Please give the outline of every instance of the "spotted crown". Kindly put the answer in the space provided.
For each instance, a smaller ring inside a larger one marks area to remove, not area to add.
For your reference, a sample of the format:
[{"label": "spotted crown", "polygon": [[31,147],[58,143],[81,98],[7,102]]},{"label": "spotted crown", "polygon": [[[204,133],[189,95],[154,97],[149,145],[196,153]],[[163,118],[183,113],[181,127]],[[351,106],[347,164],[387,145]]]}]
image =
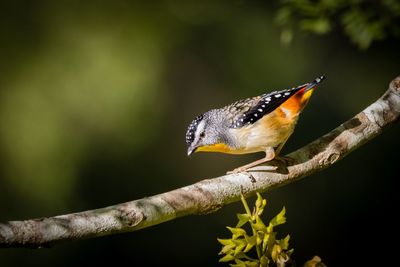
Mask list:
[{"label": "spotted crown", "polygon": [[187,145],[189,145],[193,142],[195,135],[196,129],[197,131],[198,124],[204,117],[204,115],[199,115],[192,121],[187,130],[186,137],[186,141]]}]

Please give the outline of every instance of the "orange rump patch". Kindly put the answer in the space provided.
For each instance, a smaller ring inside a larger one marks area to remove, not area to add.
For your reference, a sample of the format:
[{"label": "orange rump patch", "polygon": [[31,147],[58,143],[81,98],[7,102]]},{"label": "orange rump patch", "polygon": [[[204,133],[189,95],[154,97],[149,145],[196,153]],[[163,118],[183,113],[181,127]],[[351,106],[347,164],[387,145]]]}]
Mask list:
[{"label": "orange rump patch", "polygon": [[282,108],[288,110],[293,114],[298,114],[306,105],[313,92],[314,89],[310,89],[305,92],[305,89],[302,89],[292,96],[280,106]]}]

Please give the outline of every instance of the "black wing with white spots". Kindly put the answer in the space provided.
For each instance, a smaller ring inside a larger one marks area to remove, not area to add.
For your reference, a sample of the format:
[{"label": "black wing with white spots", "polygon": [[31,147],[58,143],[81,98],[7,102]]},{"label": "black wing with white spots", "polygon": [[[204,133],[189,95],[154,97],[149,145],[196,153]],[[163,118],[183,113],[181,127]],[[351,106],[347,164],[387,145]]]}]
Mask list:
[{"label": "black wing with white spots", "polygon": [[[298,91],[306,85],[302,85],[295,88],[288,89],[280,91],[277,91],[266,94],[247,100],[248,101],[246,110],[241,110],[245,112],[237,112],[233,118],[231,128],[240,128],[246,125],[253,124],[261,118],[274,110],[287,100]],[[246,103],[240,103],[243,101],[239,101],[231,105],[232,107],[237,105],[241,106]]]}]

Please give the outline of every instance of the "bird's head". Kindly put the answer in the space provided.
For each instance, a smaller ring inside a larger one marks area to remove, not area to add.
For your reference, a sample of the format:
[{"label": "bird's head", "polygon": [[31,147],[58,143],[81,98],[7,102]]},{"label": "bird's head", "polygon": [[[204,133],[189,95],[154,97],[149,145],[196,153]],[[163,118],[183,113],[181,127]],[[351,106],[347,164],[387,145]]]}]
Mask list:
[{"label": "bird's head", "polygon": [[216,110],[212,110],[208,112],[196,117],[191,123],[188,128],[186,135],[186,142],[188,146],[188,150],[187,152],[188,156],[195,152],[201,151],[214,152],[224,152],[228,150],[228,146],[226,140],[226,128],[224,124]]}]

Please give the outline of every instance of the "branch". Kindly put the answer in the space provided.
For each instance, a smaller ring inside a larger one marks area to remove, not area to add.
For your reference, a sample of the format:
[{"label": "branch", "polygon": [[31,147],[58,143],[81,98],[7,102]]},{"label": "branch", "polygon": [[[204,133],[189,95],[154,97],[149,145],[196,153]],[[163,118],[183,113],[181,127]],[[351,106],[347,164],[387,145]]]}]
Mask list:
[{"label": "branch", "polygon": [[400,113],[400,76],[391,82],[389,88],[382,97],[354,117],[327,134],[287,156],[293,159],[286,167],[282,162],[274,161],[270,163],[278,166],[277,170],[273,172],[267,170],[266,166],[258,166],[249,170],[256,181],[250,179],[247,174],[233,174],[205,180],[179,189],[153,196],[104,208],[53,217],[0,223],[0,247],[46,247],[61,241],[90,238],[118,233],[134,231],[188,215],[213,213],[224,205],[240,200],[240,192],[250,195],[267,190],[293,182],[330,166],[373,138],[398,120]]}]

